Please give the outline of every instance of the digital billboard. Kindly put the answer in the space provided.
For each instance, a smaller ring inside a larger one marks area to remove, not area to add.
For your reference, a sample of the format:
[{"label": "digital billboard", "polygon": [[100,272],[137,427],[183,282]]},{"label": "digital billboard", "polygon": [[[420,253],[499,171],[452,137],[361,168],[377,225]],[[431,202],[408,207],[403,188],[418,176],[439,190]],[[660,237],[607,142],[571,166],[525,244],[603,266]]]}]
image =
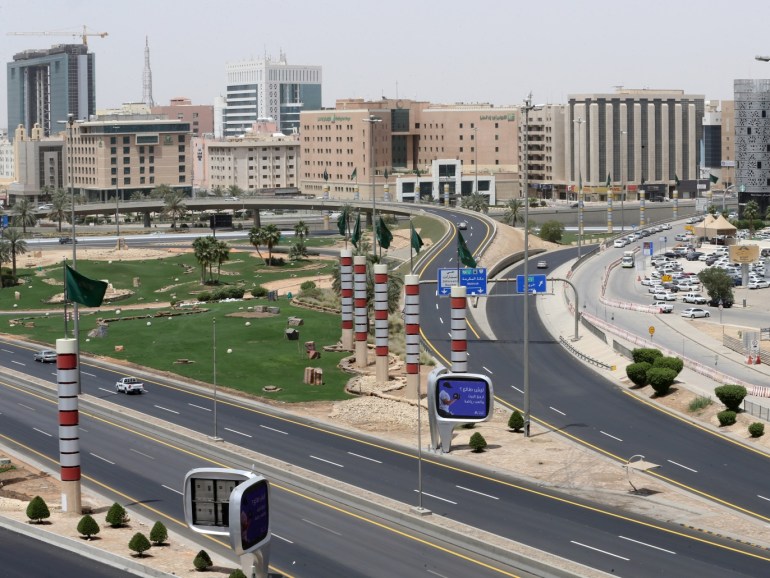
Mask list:
[{"label": "digital billboard", "polygon": [[253,551],[269,541],[270,535],[269,496],[269,485],[266,479],[260,476],[249,480],[236,487],[231,496],[230,507],[230,516],[233,521],[230,536],[231,546],[237,554],[245,554]]},{"label": "digital billboard", "polygon": [[491,392],[490,382],[486,377],[472,374],[447,374],[437,379],[435,390],[435,405],[437,413],[440,418],[462,421],[475,420],[483,420],[487,418],[490,412]]}]

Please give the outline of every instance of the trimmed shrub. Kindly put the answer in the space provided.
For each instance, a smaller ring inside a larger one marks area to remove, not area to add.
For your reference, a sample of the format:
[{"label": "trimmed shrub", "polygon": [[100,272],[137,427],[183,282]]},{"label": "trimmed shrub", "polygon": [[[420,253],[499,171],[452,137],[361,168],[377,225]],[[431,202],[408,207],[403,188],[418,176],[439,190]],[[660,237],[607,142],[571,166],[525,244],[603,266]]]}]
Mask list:
[{"label": "trimmed shrub", "polygon": [[317,287],[316,283],[312,281],[304,281],[300,286],[300,290],[304,292],[309,290],[314,289]]},{"label": "trimmed shrub", "polygon": [[650,385],[655,390],[656,394],[661,396],[667,394],[670,387],[674,382],[677,374],[675,370],[664,367],[652,367],[647,372],[647,378]]},{"label": "trimmed shrub", "polygon": [[149,537],[150,541],[155,545],[161,545],[165,543],[168,537],[168,532],[166,528],[162,522],[157,521],[152,528],[150,532]]},{"label": "trimmed shrub", "polygon": [[670,357],[662,356],[656,358],[653,363],[653,367],[658,368],[658,367],[670,369],[676,372],[677,375],[682,371],[683,367],[683,363],[682,359],[675,357]]},{"label": "trimmed shrub", "polygon": [[508,422],[508,428],[515,432],[519,432],[524,426],[524,419],[522,415],[518,410],[514,410],[510,416]]},{"label": "trimmed shrub", "polygon": [[638,387],[642,387],[648,383],[647,372],[652,367],[650,363],[646,362],[638,362],[628,365],[626,368],[626,373],[629,379]]},{"label": "trimmed shrub", "polygon": [[258,298],[263,298],[267,296],[268,290],[264,287],[260,285],[253,287],[251,291],[253,297]]},{"label": "trimmed shrub", "polygon": [[90,515],[86,515],[82,517],[77,526],[77,532],[83,536],[90,540],[92,536],[96,535],[100,532],[100,528],[97,522]]},{"label": "trimmed shrub", "polygon": [[486,441],[480,432],[475,432],[471,437],[469,441],[470,446],[474,452],[482,452],[488,446]]},{"label": "trimmed shrub", "polygon": [[114,503],[110,508],[106,516],[106,522],[113,528],[119,528],[124,526],[128,520],[127,514],[124,508],[119,503]]},{"label": "trimmed shrub", "polygon": [[715,394],[720,401],[724,404],[727,409],[736,412],[740,410],[740,405],[747,394],[746,388],[742,386],[726,384],[715,388]]},{"label": "trimmed shrub", "polygon": [[226,286],[218,289],[212,292],[211,298],[212,300],[233,299],[241,299],[245,293],[244,289],[239,287],[233,286]]},{"label": "trimmed shrub", "polygon": [[129,542],[128,546],[130,550],[137,553],[141,559],[143,556],[145,551],[149,550],[151,546],[150,542],[146,536],[140,532],[136,532],[133,536]]},{"label": "trimmed shrub", "polygon": [[654,364],[655,360],[663,355],[661,351],[657,349],[653,348],[637,348],[632,351],[632,357],[635,363],[646,362],[650,364]]},{"label": "trimmed shrub", "polygon": [[247,578],[246,576],[241,569],[236,569],[230,574],[229,574],[228,578]]},{"label": "trimmed shrub", "polygon": [[753,438],[761,437],[764,433],[764,424],[760,422],[754,422],[748,426],[748,431]]},{"label": "trimmed shrub", "polygon": [[706,396],[698,396],[690,402],[688,407],[689,411],[693,412],[698,411],[707,407],[711,405],[713,401],[710,397]]},{"label": "trimmed shrub", "polygon": [[44,520],[50,517],[50,511],[46,503],[42,497],[36,495],[29,503],[26,509],[26,516],[32,521],[39,524]]},{"label": "trimmed shrub", "polygon": [[206,291],[202,292],[200,292],[197,296],[197,300],[201,302],[206,302],[210,301],[212,297],[210,292]]},{"label": "trimmed shrub", "polygon": [[721,426],[725,426],[732,425],[736,423],[736,412],[729,410],[725,410],[718,413],[717,418]]},{"label": "trimmed shrub", "polygon": [[195,557],[193,562],[194,566],[197,571],[203,571],[214,565],[208,553],[204,550],[201,550]]}]

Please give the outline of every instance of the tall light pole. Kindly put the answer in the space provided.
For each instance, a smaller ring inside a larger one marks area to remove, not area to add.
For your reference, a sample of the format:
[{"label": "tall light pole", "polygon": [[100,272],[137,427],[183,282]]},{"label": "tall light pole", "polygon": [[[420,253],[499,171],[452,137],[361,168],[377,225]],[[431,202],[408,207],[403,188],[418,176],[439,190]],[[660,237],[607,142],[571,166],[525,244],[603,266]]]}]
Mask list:
[{"label": "tall light pole", "polygon": [[624,235],[625,231],[624,210],[624,203],[626,195],[626,178],[627,148],[627,131],[621,129],[620,133],[621,137],[621,177],[622,185],[621,208],[621,230]]},{"label": "tall light pole", "polygon": [[[72,255],[73,269],[77,269],[77,246],[75,212],[74,173],[74,124],[75,120],[73,114],[68,114],[68,120],[67,120],[69,135],[68,141],[69,185],[70,189],[71,211],[72,243]],[[80,362],[79,361],[79,303],[73,300],[73,335],[75,339],[75,348],[77,363],[77,372],[78,394],[82,394]]]},{"label": "tall light pole", "polygon": [[120,172],[118,160],[119,158],[119,148],[118,141],[118,127],[114,125],[116,144],[116,171],[115,194],[116,203],[115,210],[116,229],[118,248],[120,248],[120,237],[119,214],[119,184]]},{"label": "tall light pole", "polygon": [[479,190],[478,189],[478,148],[477,127],[474,127],[474,160],[475,176],[474,193],[478,194]]},{"label": "tall light pole", "polygon": [[578,174],[579,178],[578,191],[578,259],[581,259],[581,248],[583,228],[583,204],[582,181],[582,125],[584,122],[582,116],[572,121],[578,125]]},{"label": "tall light pole", "polygon": [[373,256],[376,258],[377,251],[376,250],[377,242],[376,205],[374,163],[373,143],[374,127],[375,123],[380,123],[382,119],[371,114],[363,121],[369,123],[370,127],[369,133],[370,155],[371,190],[372,202],[372,220],[373,240],[372,244],[373,252]]},{"label": "tall light pole", "polygon": [[216,334],[216,318],[212,318],[212,353],[213,375],[213,423],[214,431],[212,441],[220,441],[223,439],[218,436],[217,409],[218,402],[217,391],[217,357]]}]

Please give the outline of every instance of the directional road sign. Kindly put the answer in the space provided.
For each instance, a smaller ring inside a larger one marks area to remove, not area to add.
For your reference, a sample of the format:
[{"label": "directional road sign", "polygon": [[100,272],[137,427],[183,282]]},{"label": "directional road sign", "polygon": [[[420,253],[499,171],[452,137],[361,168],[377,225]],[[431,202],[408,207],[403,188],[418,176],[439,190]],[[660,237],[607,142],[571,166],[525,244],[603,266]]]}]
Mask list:
[{"label": "directional road sign", "polygon": [[487,295],[487,268],[440,268],[438,271],[438,294],[443,296],[451,294],[451,286],[465,286],[467,295]]},{"label": "directional road sign", "polygon": [[[528,289],[529,293],[546,293],[546,275],[540,274],[528,275]],[[517,275],[517,293],[525,293],[524,275]]]}]

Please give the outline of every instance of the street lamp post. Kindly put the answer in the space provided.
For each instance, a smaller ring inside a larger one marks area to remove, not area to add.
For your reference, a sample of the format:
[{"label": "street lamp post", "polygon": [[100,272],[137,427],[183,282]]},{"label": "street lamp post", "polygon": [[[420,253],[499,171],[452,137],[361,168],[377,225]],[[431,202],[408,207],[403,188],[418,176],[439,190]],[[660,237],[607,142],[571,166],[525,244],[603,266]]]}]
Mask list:
[{"label": "street lamp post", "polygon": [[[73,114],[68,114],[68,118],[67,122],[69,135],[68,142],[69,186],[70,190],[71,212],[72,244],[72,256],[73,268],[77,270],[77,246],[75,212],[74,173],[74,124],[75,120]],[[72,304],[73,318],[73,335],[75,339],[75,350],[77,362],[77,372],[78,394],[82,393],[81,378],[81,372],[79,358],[79,303],[74,300]]]},{"label": "street lamp post", "polygon": [[118,132],[118,127],[114,126],[115,131],[116,153],[116,168],[115,191],[116,206],[115,207],[116,232],[118,240],[118,249],[120,246],[120,237],[119,214],[119,185],[120,171],[118,159],[119,159],[119,155]]},{"label": "street lamp post", "polygon": [[478,148],[477,127],[474,127],[474,166],[475,172],[474,193],[478,194],[479,190],[478,189]]},{"label": "street lamp post", "polygon": [[579,118],[572,121],[578,125],[578,173],[579,177],[578,192],[578,259],[581,259],[581,250],[583,227],[583,205],[582,180],[582,125],[584,121],[582,117]]},{"label": "street lamp post", "polygon": [[377,236],[376,233],[377,229],[376,220],[376,205],[375,184],[373,143],[374,125],[382,121],[382,119],[370,114],[370,116],[363,121],[370,124],[369,136],[370,146],[370,162],[371,184],[372,208],[372,222],[373,240],[372,245],[373,251],[373,255],[376,259]]},{"label": "street lamp post", "polygon": [[622,185],[621,208],[621,230],[624,235],[625,232],[624,209],[624,203],[626,196],[626,181],[627,145],[627,131],[621,129],[620,133],[621,137],[621,177]]}]

